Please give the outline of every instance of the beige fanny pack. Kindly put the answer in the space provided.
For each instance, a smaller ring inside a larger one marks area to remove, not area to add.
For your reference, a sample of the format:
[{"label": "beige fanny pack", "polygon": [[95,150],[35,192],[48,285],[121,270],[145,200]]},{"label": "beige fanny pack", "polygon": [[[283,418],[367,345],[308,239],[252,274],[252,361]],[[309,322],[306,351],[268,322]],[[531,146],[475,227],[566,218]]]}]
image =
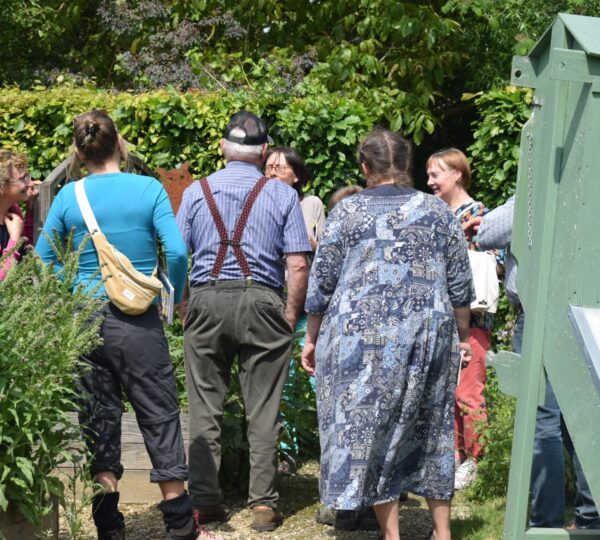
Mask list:
[{"label": "beige fanny pack", "polygon": [[99,258],[101,274],[104,282],[106,293],[112,303],[126,315],[139,315],[145,312],[162,290],[162,284],[157,277],[157,268],[150,277],[135,269],[129,258],[110,244],[100,229],[92,210],[84,188],[84,179],[75,182],[75,195]]}]

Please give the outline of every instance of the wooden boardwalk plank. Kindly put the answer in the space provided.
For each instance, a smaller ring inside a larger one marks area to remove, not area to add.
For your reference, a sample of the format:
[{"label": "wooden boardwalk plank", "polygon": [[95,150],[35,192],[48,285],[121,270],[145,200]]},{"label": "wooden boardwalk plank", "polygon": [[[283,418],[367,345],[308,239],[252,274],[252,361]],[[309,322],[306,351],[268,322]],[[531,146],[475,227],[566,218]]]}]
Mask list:
[{"label": "wooden boardwalk plank", "polygon": [[[161,501],[161,493],[157,484],[151,484],[149,476],[152,465],[147,453],[134,413],[124,413],[122,420],[122,435],[121,439],[122,449],[121,461],[125,469],[123,477],[119,483],[120,501],[127,503],[149,503]],[[59,469],[56,474],[67,485],[73,474],[73,464],[65,463]],[[187,413],[181,413],[180,417],[185,447],[187,452],[189,436]],[[79,481],[76,488],[77,499],[81,498],[82,485]],[[73,423],[78,424],[76,413],[70,413],[69,417]]]},{"label": "wooden boardwalk plank", "polygon": [[[163,499],[158,484],[150,483],[149,470],[142,470],[126,469],[122,478],[119,483],[120,503],[158,503]],[[68,490],[73,469],[66,469],[62,468],[54,475],[62,480],[67,488],[66,494],[68,498],[73,496]],[[82,484],[79,480],[76,484],[76,489],[75,498],[79,500],[82,498],[82,492],[83,488]],[[90,497],[93,493],[88,490],[85,497]]]}]

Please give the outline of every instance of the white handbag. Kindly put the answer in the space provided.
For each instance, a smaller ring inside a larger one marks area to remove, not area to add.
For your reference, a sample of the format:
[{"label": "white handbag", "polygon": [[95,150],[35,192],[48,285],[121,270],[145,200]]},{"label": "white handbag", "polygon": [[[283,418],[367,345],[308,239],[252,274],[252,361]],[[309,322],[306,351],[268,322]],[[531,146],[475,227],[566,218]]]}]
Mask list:
[{"label": "white handbag", "polygon": [[472,303],[470,307],[471,311],[495,313],[497,309],[500,291],[499,288],[499,282],[496,269],[496,258],[492,252],[481,252],[472,250],[468,250],[469,258],[473,276],[476,298]]}]

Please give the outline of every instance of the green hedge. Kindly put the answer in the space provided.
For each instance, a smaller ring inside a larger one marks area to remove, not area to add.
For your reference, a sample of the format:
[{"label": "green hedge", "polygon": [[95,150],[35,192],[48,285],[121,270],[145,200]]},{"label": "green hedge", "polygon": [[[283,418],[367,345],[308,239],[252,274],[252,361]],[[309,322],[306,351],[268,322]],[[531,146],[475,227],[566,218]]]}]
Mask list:
[{"label": "green hedge", "polygon": [[467,150],[474,173],[474,183],[478,190],[473,194],[477,200],[481,200],[490,208],[494,208],[504,202],[514,191],[516,183],[519,155],[520,134],[523,126],[530,116],[530,108],[533,98],[533,92],[529,89],[508,86],[502,89],[492,90],[477,97],[475,101],[479,118],[473,125],[474,142]]},{"label": "green hedge", "polygon": [[355,156],[357,141],[377,123],[386,122],[383,108],[375,110],[354,98],[328,93],[316,93],[309,96],[276,94],[260,97],[245,90],[233,93],[224,91],[207,93],[197,92],[178,93],[174,90],[160,90],[139,94],[111,92],[94,88],[80,88],[68,86],[23,91],[6,88],[0,97],[0,146],[21,150],[30,156],[32,176],[42,180],[67,154],[72,139],[72,121],[76,115],[94,108],[106,108],[115,120],[124,136],[151,167],[173,168],[184,161],[189,161],[192,173],[197,177],[211,173],[222,165],[219,149],[219,139],[228,120],[235,111],[246,108],[264,117],[270,126],[270,132],[277,145],[284,144],[296,148],[305,158],[314,175],[314,180],[307,190],[326,198],[333,189],[359,179]]}]

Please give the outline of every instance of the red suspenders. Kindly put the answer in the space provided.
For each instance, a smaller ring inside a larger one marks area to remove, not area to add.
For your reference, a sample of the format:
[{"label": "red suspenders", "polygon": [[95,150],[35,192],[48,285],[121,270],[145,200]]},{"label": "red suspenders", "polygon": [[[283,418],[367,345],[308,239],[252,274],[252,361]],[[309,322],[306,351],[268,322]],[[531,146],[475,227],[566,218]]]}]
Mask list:
[{"label": "red suspenders", "polygon": [[204,197],[207,203],[220,238],[220,245],[211,274],[212,279],[218,279],[226,257],[227,247],[231,246],[237,261],[245,278],[251,278],[251,271],[245,255],[240,244],[243,233],[252,208],[259,194],[269,179],[263,176],[254,186],[247,197],[236,225],[232,239],[229,238],[224,222],[220,214],[206,178],[201,178],[200,183]]}]

